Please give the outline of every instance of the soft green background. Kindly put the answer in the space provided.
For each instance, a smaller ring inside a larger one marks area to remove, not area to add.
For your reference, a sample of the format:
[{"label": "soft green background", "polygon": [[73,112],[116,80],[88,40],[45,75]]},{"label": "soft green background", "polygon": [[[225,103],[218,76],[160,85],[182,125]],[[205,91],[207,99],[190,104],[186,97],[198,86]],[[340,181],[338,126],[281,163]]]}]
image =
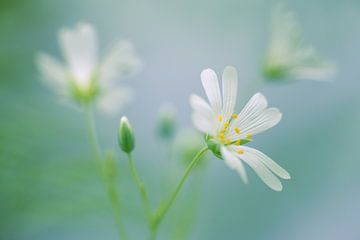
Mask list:
[{"label": "soft green background", "polygon": [[[360,239],[360,158],[360,107],[360,60],[360,1],[321,0],[287,1],[287,6],[295,12],[304,29],[305,38],[315,46],[322,55],[337,61],[339,70],[331,82],[300,81],[282,84],[268,84],[262,81],[259,66],[266,47],[271,8],[279,1],[258,0],[190,1],[117,1],[113,0],[95,1],[2,0],[0,4],[0,239],[8,240],[55,239],[116,239],[116,231],[108,203],[91,158],[82,114],[76,109],[59,104],[55,95],[41,83],[34,62],[36,52],[43,50],[61,58],[56,37],[58,29],[63,26],[72,26],[78,21],[91,21],[98,29],[102,49],[106,49],[115,39],[124,38],[133,41],[144,62],[142,73],[124,81],[135,90],[136,97],[132,104],[121,113],[111,117],[97,115],[102,147],[116,147],[116,130],[120,114],[127,114],[134,126],[137,138],[136,161],[147,185],[154,205],[167,194],[173,183],[163,180],[167,175],[166,148],[154,135],[154,126],[158,107],[164,102],[171,102],[177,107],[180,127],[191,127],[188,97],[193,92],[204,94],[198,77],[202,69],[210,67],[219,72],[228,64],[235,65],[239,71],[240,107],[255,91],[262,91],[268,98],[271,105],[279,107],[284,115],[282,122],[275,128],[256,137],[252,145],[265,152],[289,171],[293,179],[284,182],[284,189],[281,193],[270,191],[250,170],[250,183],[246,185],[218,159],[211,157],[204,175],[200,178],[192,178],[186,184],[195,186],[200,196],[195,223],[186,220],[194,227],[190,239],[264,239],[289,240],[342,239],[351,240]],[[124,157],[119,151],[118,165],[127,226],[133,239],[146,239],[146,228],[137,194],[130,178]],[[169,214],[160,230],[160,239],[172,239],[171,218]],[[191,189],[185,188],[176,206],[192,198]]]}]

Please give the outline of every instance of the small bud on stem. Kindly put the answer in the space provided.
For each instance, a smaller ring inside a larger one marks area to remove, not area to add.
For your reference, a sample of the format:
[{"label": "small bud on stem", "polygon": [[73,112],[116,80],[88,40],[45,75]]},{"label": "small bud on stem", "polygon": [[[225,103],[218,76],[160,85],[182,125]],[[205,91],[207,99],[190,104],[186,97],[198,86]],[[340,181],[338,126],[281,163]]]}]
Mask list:
[{"label": "small bud on stem", "polygon": [[125,116],[123,116],[120,121],[120,123],[118,131],[118,142],[120,147],[124,152],[129,154],[130,153],[132,152],[135,146],[135,140],[132,127],[131,126],[128,120]]}]

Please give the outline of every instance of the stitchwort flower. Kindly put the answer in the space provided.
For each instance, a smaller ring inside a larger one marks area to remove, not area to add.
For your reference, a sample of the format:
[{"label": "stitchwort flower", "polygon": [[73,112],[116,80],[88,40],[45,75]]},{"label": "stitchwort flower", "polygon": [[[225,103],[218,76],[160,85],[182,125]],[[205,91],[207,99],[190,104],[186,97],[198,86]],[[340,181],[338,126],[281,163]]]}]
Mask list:
[{"label": "stitchwort flower", "polygon": [[266,184],[272,189],[278,191],[282,191],[282,185],[278,178],[290,179],[289,173],[267,156],[261,152],[253,148],[244,145],[252,140],[252,136],[262,132],[276,125],[281,119],[282,115],[277,108],[268,108],[266,98],[260,93],[256,93],[249,101],[239,114],[234,111],[237,95],[237,70],[233,67],[229,66],[224,69],[222,80],[222,94],[216,74],[212,69],[205,69],[201,74],[201,81],[207,96],[209,103],[197,95],[190,96],[190,103],[193,109],[193,113],[192,117],[193,123],[197,129],[206,134],[206,138],[209,149],[218,157],[224,160],[225,164],[232,169],[237,171],[240,176],[245,183],[248,181],[243,162],[250,166],[262,180]]},{"label": "stitchwort flower", "polygon": [[336,68],[335,64],[318,56],[318,55],[313,48],[305,43],[302,33],[300,25],[295,18],[294,14],[286,10],[283,5],[281,5],[274,9],[273,16],[272,15],[270,42],[263,67],[263,72],[267,80],[296,79],[326,80],[335,74]]},{"label": "stitchwort flower", "polygon": [[63,64],[46,53],[40,53],[37,57],[37,65],[42,76],[42,79],[64,98],[74,100],[79,103],[90,103],[96,101],[98,107],[106,112],[111,112],[125,104],[131,98],[131,92],[128,88],[118,86],[116,80],[135,72],[141,67],[141,60],[135,55],[133,45],[127,41],[118,41],[103,58],[99,58],[97,33],[94,27],[88,23],[77,23],[74,28],[64,28],[59,31],[58,38],[65,61]]}]

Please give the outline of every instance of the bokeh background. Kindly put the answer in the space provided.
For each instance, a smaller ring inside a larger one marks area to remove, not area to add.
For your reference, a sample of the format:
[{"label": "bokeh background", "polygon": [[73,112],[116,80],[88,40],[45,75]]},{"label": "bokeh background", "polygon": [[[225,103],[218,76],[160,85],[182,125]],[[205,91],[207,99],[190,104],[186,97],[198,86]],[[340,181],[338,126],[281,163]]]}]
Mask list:
[{"label": "bokeh background", "polygon": [[[198,209],[183,219],[192,228],[188,239],[275,239],[279,240],[296,239],[342,239],[351,240],[360,239],[360,158],[359,138],[360,132],[360,66],[360,2],[356,0],[321,0],[285,1],[287,7],[295,12],[303,28],[305,38],[324,56],[337,61],[339,73],[329,82],[301,81],[269,84],[264,81],[259,68],[267,45],[271,10],[278,2],[265,0],[184,1],[78,0],[55,1],[39,0],[1,0],[0,5],[0,239],[8,240],[55,239],[116,239],[117,235],[107,198],[99,180],[89,147],[82,113],[74,108],[61,105],[53,92],[42,85],[33,59],[39,50],[61,57],[57,41],[57,30],[63,26],[72,26],[79,21],[89,21],[97,27],[102,49],[106,49],[115,39],[127,39],[133,42],[144,63],[142,73],[122,81],[133,88],[136,94],[134,101],[122,112],[110,117],[97,115],[98,130],[103,148],[116,148],[116,133],[119,117],[126,113],[135,128],[137,141],[135,156],[138,167],[149,189],[153,206],[162,198],[167,196],[174,182],[165,180],[168,175],[167,146],[155,136],[156,119],[159,106],[165,102],[172,102],[177,109],[178,128],[191,127],[188,97],[192,93],[204,94],[198,77],[202,69],[210,67],[220,73],[226,65],[234,65],[239,71],[240,85],[239,109],[254,92],[261,91],[267,96],[271,105],[280,108],[284,115],[282,122],[275,128],[257,137],[252,145],[266,153],[288,170],[292,176],[291,181],[283,181],[284,189],[281,193],[270,190],[249,170],[250,183],[245,186],[237,175],[216,158],[209,156],[200,177],[190,178],[171,214],[166,218],[159,234],[159,239],[175,239],[172,218],[181,205],[196,197]],[[147,232],[138,195],[131,181],[124,156],[117,149],[120,190],[128,228],[132,239],[146,239]]]}]

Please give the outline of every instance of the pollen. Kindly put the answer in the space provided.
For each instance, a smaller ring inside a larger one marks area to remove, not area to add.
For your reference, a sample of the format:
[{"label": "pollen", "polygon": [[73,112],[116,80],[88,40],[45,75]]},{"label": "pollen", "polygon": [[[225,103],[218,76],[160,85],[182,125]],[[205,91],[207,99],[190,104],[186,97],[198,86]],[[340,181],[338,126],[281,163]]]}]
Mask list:
[{"label": "pollen", "polygon": [[240,129],[237,127],[234,128],[234,129],[237,134],[241,133],[240,132]]},{"label": "pollen", "polygon": [[218,116],[218,121],[221,122],[222,122],[223,118],[223,116],[221,115]]},{"label": "pollen", "polygon": [[226,129],[228,127],[230,123],[229,122],[225,122],[224,125],[224,129]]},{"label": "pollen", "polygon": [[252,138],[252,134],[248,133],[247,135],[246,133],[246,138],[251,139]]},{"label": "pollen", "polygon": [[236,151],[238,154],[244,154],[244,150],[240,149]]},{"label": "pollen", "polygon": [[240,139],[236,141],[235,144],[237,145],[241,145],[241,140]]},{"label": "pollen", "polygon": [[228,138],[226,141],[226,143],[230,145],[231,144],[231,140]]},{"label": "pollen", "polygon": [[232,116],[233,119],[236,119],[238,115],[235,113],[233,113]]},{"label": "pollen", "polygon": [[225,139],[225,134],[223,133],[219,133],[218,136],[220,139]]}]

